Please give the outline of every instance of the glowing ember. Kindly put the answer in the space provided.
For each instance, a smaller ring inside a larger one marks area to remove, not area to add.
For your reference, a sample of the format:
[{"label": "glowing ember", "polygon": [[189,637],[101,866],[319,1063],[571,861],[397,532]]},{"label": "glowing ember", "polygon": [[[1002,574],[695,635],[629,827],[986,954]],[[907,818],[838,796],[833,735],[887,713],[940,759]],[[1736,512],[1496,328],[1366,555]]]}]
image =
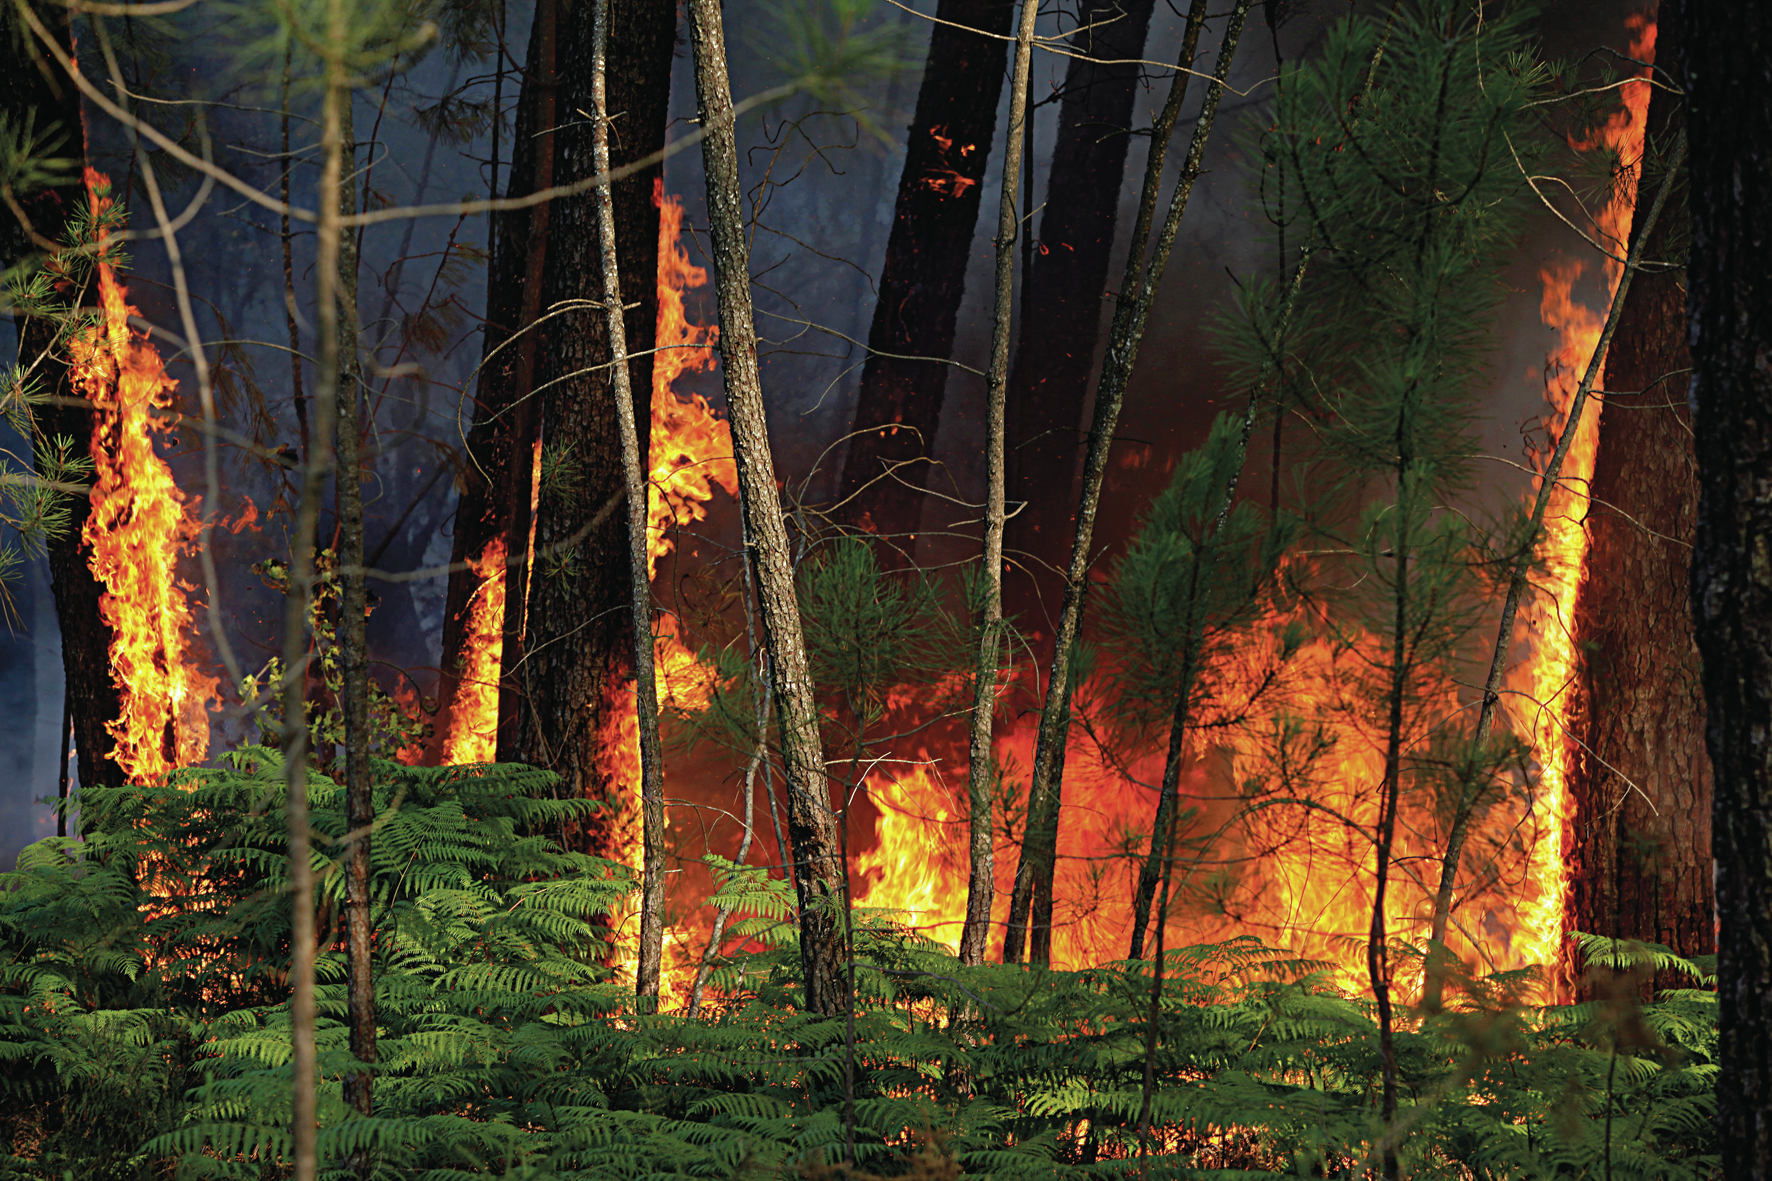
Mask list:
[{"label": "glowing ember", "polygon": [[506,548],[504,538],[494,538],[478,558],[467,563],[479,582],[469,608],[460,678],[441,755],[442,762],[447,765],[493,761],[495,749],[504,618],[506,599]]},{"label": "glowing ember", "polygon": [[[104,325],[84,331],[69,342],[75,385],[95,407],[91,452],[95,467],[90,516],[83,531],[93,573],[103,586],[99,610],[113,637],[110,648],[112,673],[121,695],[121,716],[106,726],[115,742],[111,755],[133,783],[148,783],[205,758],[209,736],[208,710],[219,680],[198,670],[192,658],[194,625],[188,599],[194,588],[176,575],[177,558],[196,544],[201,527],[155,447],[155,439],[169,430],[172,420],[154,413],[171,409],[176,385],[167,375],[156,348],[130,330],[126,292],[109,263],[96,266]],[[84,179],[95,214],[111,208],[109,179],[88,167]]]}]

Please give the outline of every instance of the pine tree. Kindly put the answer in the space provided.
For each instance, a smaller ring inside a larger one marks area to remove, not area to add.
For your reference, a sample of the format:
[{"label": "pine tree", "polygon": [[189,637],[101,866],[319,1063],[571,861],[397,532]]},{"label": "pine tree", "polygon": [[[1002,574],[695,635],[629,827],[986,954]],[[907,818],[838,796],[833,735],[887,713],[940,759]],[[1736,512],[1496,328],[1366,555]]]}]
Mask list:
[{"label": "pine tree", "polygon": [[[1256,375],[1274,364],[1296,365],[1319,400],[1314,410],[1324,421],[1321,461],[1340,476],[1348,508],[1335,513],[1333,496],[1316,506],[1330,552],[1345,555],[1327,620],[1335,642],[1362,667],[1350,691],[1350,714],[1382,759],[1382,780],[1369,786],[1376,804],[1361,826],[1374,856],[1366,966],[1378,1013],[1385,1177],[1398,1176],[1395,1126],[1401,1093],[1396,1045],[1397,976],[1389,893],[1399,851],[1399,817],[1455,783],[1483,775],[1493,750],[1459,750],[1456,710],[1447,713],[1481,612],[1483,556],[1494,544],[1451,504],[1473,481],[1478,382],[1489,352],[1501,261],[1520,231],[1520,180],[1509,145],[1524,142],[1526,109],[1537,77],[1517,14],[1488,19],[1436,0],[1397,9],[1389,25],[1355,17],[1333,27],[1320,59],[1287,70],[1266,151],[1285,182],[1267,185],[1274,220],[1302,228],[1311,266],[1296,296],[1287,284],[1260,289],[1236,350],[1242,372]],[[1290,316],[1286,357],[1275,358],[1273,327]]]}]

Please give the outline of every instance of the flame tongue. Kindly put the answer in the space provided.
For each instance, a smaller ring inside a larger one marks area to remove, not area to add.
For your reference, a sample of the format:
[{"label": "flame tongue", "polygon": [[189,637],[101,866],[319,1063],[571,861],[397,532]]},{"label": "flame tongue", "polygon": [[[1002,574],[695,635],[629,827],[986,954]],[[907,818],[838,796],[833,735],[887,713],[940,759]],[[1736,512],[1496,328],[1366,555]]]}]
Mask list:
[{"label": "flame tongue", "polygon": [[469,559],[468,566],[480,581],[470,606],[461,678],[450,714],[450,729],[442,747],[441,761],[447,765],[492,761],[495,752],[507,571],[505,539],[498,537],[490,541],[478,559]]},{"label": "flame tongue", "polygon": [[[193,621],[188,599],[193,588],[176,574],[177,557],[193,547],[201,529],[154,442],[170,421],[154,412],[171,409],[175,387],[155,347],[130,331],[126,292],[109,263],[96,265],[103,320],[71,341],[74,385],[95,404],[91,452],[95,469],[90,513],[81,535],[91,551],[90,569],[103,586],[99,610],[112,635],[109,652],[121,700],[121,716],[106,726],[116,743],[111,755],[133,783],[146,783],[205,758],[209,735],[208,710],[219,680],[198,670],[192,658]],[[110,208],[109,179],[88,167],[84,177],[95,214]]]}]

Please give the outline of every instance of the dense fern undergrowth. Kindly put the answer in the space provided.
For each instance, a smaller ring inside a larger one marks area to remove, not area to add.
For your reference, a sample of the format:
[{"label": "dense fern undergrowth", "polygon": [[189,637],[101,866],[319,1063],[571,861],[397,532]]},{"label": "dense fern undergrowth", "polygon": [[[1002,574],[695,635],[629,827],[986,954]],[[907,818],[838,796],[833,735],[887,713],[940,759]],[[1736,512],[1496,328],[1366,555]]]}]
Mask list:
[{"label": "dense fern undergrowth", "polygon": [[[338,787],[316,777],[313,794],[320,905],[322,1175],[421,1178],[1084,1177],[1368,1176],[1381,1136],[1400,1144],[1405,1176],[1428,1178],[1708,1178],[1716,1013],[1707,968],[1657,948],[1584,938],[1592,1002],[1548,1008],[1520,1004],[1521,976],[1468,979],[1447,1012],[1416,1016],[1399,1038],[1408,1101],[1391,1129],[1377,1122],[1378,1054],[1369,1005],[1332,989],[1324,968],[1247,939],[1167,953],[1151,1073],[1151,1132],[1141,1140],[1153,966],[1139,961],[1074,972],[969,967],[880,913],[856,913],[853,1023],[800,1013],[790,893],[758,868],[719,867],[720,901],[739,903],[748,952],[725,962],[703,1016],[641,1015],[609,966],[606,921],[633,887],[624,868],[561,848],[561,832],[594,820],[595,804],[552,798],[549,775],[520,767],[411,768],[380,764],[373,843],[379,1049],[373,1118],[346,1109],[340,1083],[348,1069],[340,940],[343,803]],[[38,842],[0,882],[0,1111],[7,1178],[287,1177],[289,1057],[287,865],[279,755],[256,747],[161,786],[82,791],[76,799],[85,837]],[[1651,983],[1686,982],[1646,1000]]]}]

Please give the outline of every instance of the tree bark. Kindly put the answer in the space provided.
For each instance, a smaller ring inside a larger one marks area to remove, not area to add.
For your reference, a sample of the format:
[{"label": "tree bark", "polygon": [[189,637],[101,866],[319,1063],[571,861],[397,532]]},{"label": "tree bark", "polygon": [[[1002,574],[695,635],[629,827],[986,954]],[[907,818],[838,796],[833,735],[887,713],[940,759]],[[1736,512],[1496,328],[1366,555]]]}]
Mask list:
[{"label": "tree bark", "polygon": [[[370,826],[374,818],[369,747],[369,676],[366,627],[367,603],[361,457],[361,368],[358,355],[357,236],[347,230],[340,237],[338,267],[339,370],[337,380],[337,457],[335,492],[342,591],[336,640],[340,653],[341,701],[345,740],[344,765],[347,829],[351,842],[346,852],[347,1020],[352,1057],[365,1064],[376,1061],[376,1011],[371,957]],[[341,214],[348,217],[355,212],[355,136],[349,101],[341,111],[342,156],[349,166],[339,192]],[[357,1070],[344,1079],[345,1103],[364,1116],[373,1114],[373,1074]],[[368,1176],[370,1166],[366,1153],[352,1162],[359,1175]]]},{"label": "tree bark", "polygon": [[[1669,945],[1687,956],[1715,952],[1710,830],[1711,776],[1703,741],[1705,710],[1689,599],[1689,548],[1697,506],[1696,463],[1682,379],[1690,363],[1685,337],[1683,272],[1642,270],[1631,287],[1607,359],[1597,456],[1586,523],[1590,544],[1573,629],[1588,654],[1581,669],[1568,786],[1574,809],[1568,920],[1573,930]],[[1664,77],[1680,79],[1677,4],[1662,0],[1654,61]],[[1663,143],[1684,124],[1680,95],[1657,89],[1648,108],[1648,141]],[[1686,236],[1671,210],[1664,214],[1644,248],[1647,260],[1667,259]]]},{"label": "tree bark", "polygon": [[793,567],[770,447],[759,371],[732,104],[719,0],[687,0],[700,124],[706,131],[703,148],[711,248],[719,313],[719,344],[744,518],[755,559],[759,601],[783,752],[807,1009],[831,1016],[847,1008],[843,899],[844,865],[825,772],[818,708],[795,593]]},{"label": "tree bark", "polygon": [[[656,1008],[659,989],[665,909],[664,850],[665,822],[658,717],[652,609],[647,548],[648,510],[648,474],[646,456],[640,451],[628,356],[618,246],[611,188],[606,182],[595,189],[606,335],[609,346],[627,511],[628,569],[635,680],[635,702],[641,770],[643,873],[636,993],[642,1009]],[[610,166],[606,65],[610,0],[596,0],[592,52],[593,171],[606,174]]]},{"label": "tree bark", "polygon": [[[1075,509],[1074,478],[1082,441],[1081,426],[1100,325],[1141,68],[1131,64],[1104,65],[1073,58],[1069,64],[1010,388],[1009,501],[1022,505],[1010,521],[1007,547],[1023,569],[1007,581],[1005,612],[1036,631],[1047,614],[1042,608],[1062,595],[1061,570]],[[1080,27],[1109,22],[1071,39],[1077,50],[1117,63],[1142,57],[1154,0],[1085,0],[1077,18]]]},{"label": "tree bark", "polygon": [[[627,675],[631,596],[626,522],[597,510],[624,490],[622,450],[602,278],[601,237],[593,192],[551,202],[542,306],[555,312],[572,300],[578,305],[542,324],[535,382],[541,396],[542,433],[549,451],[571,457],[571,468],[540,501],[535,530],[536,563],[530,581],[522,658],[504,672],[517,688],[510,758],[557,772],[570,796],[607,800],[626,786],[615,782],[604,753],[604,728]],[[610,151],[612,165],[621,166],[663,147],[676,12],[669,0],[611,0],[606,102],[620,134]],[[625,322],[631,384],[629,407],[639,426],[638,447],[648,447],[652,350],[655,338],[658,215],[653,196],[657,166],[614,183],[612,193],[615,245],[624,300],[633,313]],[[571,7],[558,29],[558,112],[554,182],[563,183],[595,175],[592,122],[577,112],[593,109],[593,12],[589,4]],[[614,806],[576,838],[588,852],[612,853],[620,836],[609,826],[622,810]],[[511,650],[511,612],[507,611],[507,655]]]},{"label": "tree bark", "polygon": [[883,563],[910,565],[928,474],[927,462],[940,419],[956,326],[1003,82],[1012,0],[939,0],[935,23],[906,150],[859,390],[851,440],[842,473],[835,522],[890,539],[879,551]]},{"label": "tree bark", "polygon": [[1006,400],[1014,291],[1015,248],[1022,231],[1019,189],[1031,110],[1028,98],[1033,36],[1038,14],[1038,0],[1023,0],[1014,58],[995,250],[993,338],[987,382],[987,487],[983,546],[981,558],[984,593],[974,673],[974,699],[969,728],[969,789],[970,869],[966,916],[959,947],[961,962],[974,965],[984,963],[994,887],[994,860],[991,801],[995,775],[993,728],[1002,655],[1002,589],[1005,501]]},{"label": "tree bark", "polygon": [[[90,570],[91,551],[81,535],[91,510],[87,498],[69,497],[70,522],[65,532],[47,541],[47,555],[58,624],[71,729],[77,753],[79,782],[85,786],[119,786],[125,781],[122,769],[109,755],[114,743],[105,726],[121,714],[120,694],[111,676],[110,648],[114,635],[99,611],[102,585]],[[0,108],[19,116],[34,108],[38,131],[57,123],[62,141],[54,153],[75,160],[72,184],[41,189],[19,201],[36,237],[58,242],[83,193],[78,170],[86,159],[78,93],[44,45],[28,34],[15,41],[5,69],[0,69]],[[29,367],[40,357],[36,370],[42,391],[62,399],[79,397],[69,382],[66,358],[53,351],[59,326],[50,319],[18,316],[19,364]],[[95,417],[88,405],[50,404],[34,410],[37,438],[32,441],[40,468],[46,457],[43,448],[59,437],[70,440],[73,458],[90,455]],[[42,250],[8,208],[0,211],[0,223],[6,227],[3,262],[9,265]],[[38,15],[59,39],[63,53],[70,52],[67,10],[59,5],[42,5]],[[81,296],[71,290],[60,293],[63,298]]]},{"label": "tree bark", "polygon": [[[507,562],[521,559],[527,551],[530,517],[531,457],[536,436],[535,369],[540,338],[533,326],[539,313],[552,205],[544,204],[493,214],[496,231],[489,268],[482,365],[461,473],[444,616],[436,751],[440,752],[449,727],[460,721],[454,717],[460,673],[465,661],[470,611],[485,582],[481,571],[466,567],[502,542]],[[514,128],[514,144],[506,196],[521,196],[552,186],[555,165],[554,129],[558,99],[555,71],[558,0],[537,0]],[[520,618],[526,565],[506,565],[506,615]],[[500,662],[507,674],[518,658],[514,641],[510,659]],[[501,699],[501,714],[515,706]],[[509,741],[509,726],[501,728],[501,736]]]},{"label": "tree bark", "polygon": [[[1142,193],[1097,392],[1062,609],[1039,731],[1027,811],[1027,828],[1014,887],[1005,939],[1004,962],[1019,962],[1028,935],[1037,889],[1045,892],[1039,909],[1048,919],[1032,936],[1032,962],[1044,964],[1050,960],[1052,880],[1055,872],[1060,793],[1072,690],[1071,665],[1084,607],[1095,523],[1109,450],[1151,306],[1202,164],[1204,150],[1234,57],[1251,0],[1237,0],[1229,15],[1215,68],[1152,255],[1146,259],[1169,139],[1179,117],[1189,75],[1178,73],[1153,133]],[[1207,6],[1198,0],[1192,7],[1178,64],[1191,69]]]},{"label": "tree bark", "polygon": [[1772,355],[1772,238],[1764,232],[1764,211],[1772,205],[1772,9],[1706,0],[1685,0],[1679,22],[1689,101],[1691,250],[1688,266],[1688,319],[1692,364],[1690,389],[1699,489],[1691,594],[1707,710],[1706,738],[1714,775],[1713,808],[1720,1042],[1717,1092],[1721,1176],[1753,1181],[1772,1176],[1772,743],[1772,575],[1772,382],[1765,358]]}]

